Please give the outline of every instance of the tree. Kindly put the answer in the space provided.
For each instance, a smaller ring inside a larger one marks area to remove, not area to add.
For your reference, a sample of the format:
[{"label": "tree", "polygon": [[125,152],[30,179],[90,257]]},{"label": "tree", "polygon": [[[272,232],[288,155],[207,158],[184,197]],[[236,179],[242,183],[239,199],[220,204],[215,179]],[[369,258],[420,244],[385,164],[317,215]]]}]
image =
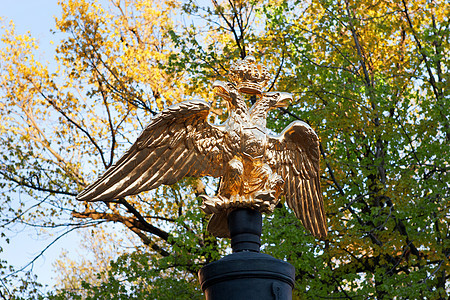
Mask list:
[{"label": "tree", "polygon": [[142,195],[112,202],[88,204],[77,202],[73,197],[113,162],[134,140],[151,117],[164,107],[183,99],[183,85],[179,83],[185,73],[167,72],[163,67],[174,50],[168,31],[173,28],[170,17],[176,5],[172,2],[150,1],[112,1],[108,11],[95,1],[74,0],[61,3],[63,14],[56,21],[57,30],[66,35],[57,48],[55,71],[34,59],[39,46],[30,35],[16,35],[12,24],[4,26],[0,87],[3,95],[0,109],[2,198],[2,228],[11,229],[11,225],[19,223],[48,230],[64,228],[63,234],[78,228],[97,225],[104,222],[118,222],[139,237],[144,248],[157,257],[167,258],[166,270],[178,266],[190,276],[197,273],[199,266],[191,262],[202,256],[208,261],[218,257],[217,250],[223,242],[213,240],[203,232],[206,222],[205,216],[191,207],[197,207],[196,189],[204,190],[200,181],[191,179]]},{"label": "tree", "polygon": [[97,276],[98,282],[91,282],[82,281],[79,289],[63,289],[54,294],[49,295],[50,299],[147,299],[204,299],[196,277],[192,276],[188,273],[167,266],[158,261],[148,253],[137,251],[130,254],[124,254],[112,263],[108,271],[104,272],[99,272]]},{"label": "tree", "polygon": [[[323,180],[330,224],[330,236],[325,242],[318,242],[298,234],[298,222],[284,209],[277,210],[266,226],[266,251],[294,263],[297,268],[298,292],[301,297],[314,298],[341,297],[350,298],[362,295],[379,298],[401,297],[445,299],[449,292],[449,156],[449,126],[447,114],[449,103],[447,67],[449,48],[449,5],[441,1],[428,2],[312,1],[308,3],[297,1],[264,2],[256,11],[265,27],[260,35],[243,34],[239,16],[246,4],[232,1],[229,7],[216,5],[217,27],[230,32],[235,38],[228,41],[245,56],[244,45],[253,44],[258,51],[254,55],[265,62],[276,75],[273,86],[280,90],[295,92],[298,100],[288,109],[273,113],[271,127],[278,132],[296,118],[306,121],[318,131],[321,141]],[[214,63],[202,64],[214,55],[204,49],[214,49],[215,43],[200,45],[194,41],[187,48],[194,46],[196,50],[183,52],[199,56],[197,68],[206,75]],[[213,10],[203,9],[211,20]],[[194,12],[203,11],[194,4]],[[225,43],[223,49],[232,48]]]},{"label": "tree", "polygon": [[117,259],[126,247],[133,248],[139,244],[139,239],[132,236],[130,232],[119,231],[119,233],[115,232],[115,227],[104,225],[82,231],[82,241],[81,246],[84,251],[77,256],[77,259],[73,259],[68,254],[66,249],[54,263],[57,284],[53,287],[57,290],[74,291],[78,293],[83,293],[82,282],[93,285],[98,285],[105,281],[105,277],[110,269],[110,262]]},{"label": "tree", "polygon": [[[290,232],[294,227],[281,223],[279,227],[270,227],[272,236],[267,240],[273,243],[285,233],[284,228],[289,228],[286,249],[272,248],[277,255],[296,261],[299,290],[309,297],[316,298],[331,294],[350,299],[362,295],[383,299],[391,297],[445,299],[449,292],[449,212],[449,126],[448,119],[449,99],[448,88],[449,76],[447,70],[449,47],[449,5],[439,1],[381,1],[313,1],[308,5],[287,2],[262,8],[269,21],[266,27],[269,52],[279,50],[280,64],[285,63],[278,83],[285,90],[295,91],[299,99],[283,118],[289,121],[298,117],[308,121],[318,132],[321,139],[323,164],[323,180],[330,224],[330,235],[325,244],[299,239]],[[288,249],[298,249],[289,255]]]},{"label": "tree", "polygon": [[[37,282],[37,278],[29,271],[25,272],[21,277],[15,274],[8,276],[14,272],[14,267],[10,265],[5,260],[0,260],[0,276],[2,276],[2,280],[0,282],[0,297],[3,299],[13,300],[26,299],[42,299],[43,295],[41,291],[42,285]],[[3,250],[0,246],[0,254]]]},{"label": "tree", "polygon": [[[212,99],[207,86],[212,78],[223,79],[231,61],[246,55],[250,45],[257,49],[252,54],[272,71],[274,78],[269,89],[294,92],[297,100],[287,109],[273,112],[268,123],[274,131],[279,131],[296,118],[308,121],[321,138],[322,182],[329,222],[329,238],[320,242],[309,236],[291,212],[283,206],[265,219],[263,238],[265,252],[292,263],[297,269],[295,294],[301,298],[416,298],[445,299],[450,292],[449,124],[448,120],[449,6],[445,1],[315,1],[213,2],[212,7],[203,7],[191,1],[181,7],[169,2],[153,11],[156,5],[142,1],[117,5],[112,12],[106,13],[101,7],[79,0],[64,5],[64,15],[57,23],[60,30],[71,34],[59,47],[58,55],[65,84],[57,85],[56,75],[50,75],[46,68],[30,58],[32,41],[25,37],[8,38],[12,48],[22,47],[14,56],[3,54],[2,72],[7,72],[1,86],[7,100],[2,107],[2,144],[4,156],[3,182],[13,189],[26,191],[35,199],[45,199],[36,222],[50,216],[49,225],[60,212],[45,204],[75,209],[69,219],[82,220],[76,227],[99,221],[121,222],[148,246],[133,254],[126,254],[113,263],[102,285],[85,284],[84,288],[99,294],[107,288],[131,297],[165,285],[180,286],[196,295],[195,275],[199,267],[223,254],[227,242],[211,238],[205,231],[206,218],[198,209],[197,195],[205,191],[199,181],[191,179],[141,196],[85,206],[74,202],[73,196],[113,161],[133,141],[140,122],[186,94]],[[187,15],[204,20],[191,26],[170,25],[170,11],[180,9]],[[44,121],[32,122],[37,118],[51,118],[59,126],[38,128]],[[145,274],[137,272],[140,266],[152,264],[155,271]],[[119,285],[120,278],[127,278],[128,289]],[[205,179],[204,183],[214,189],[215,180]],[[18,109],[17,117],[9,117]],[[151,23],[149,16],[157,16]]]}]

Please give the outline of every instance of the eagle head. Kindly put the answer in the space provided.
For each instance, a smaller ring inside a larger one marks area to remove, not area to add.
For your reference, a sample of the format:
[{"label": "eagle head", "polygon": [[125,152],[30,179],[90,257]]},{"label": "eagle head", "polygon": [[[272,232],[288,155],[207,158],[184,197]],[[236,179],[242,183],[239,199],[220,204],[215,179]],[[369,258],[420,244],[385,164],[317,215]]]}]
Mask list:
[{"label": "eagle head", "polygon": [[239,93],[236,87],[233,83],[229,82],[219,81],[215,81],[212,86],[214,90],[215,94],[219,96],[225,100],[231,109],[245,105],[245,103]]},{"label": "eagle head", "polygon": [[232,98],[235,98],[237,95],[237,90],[233,83],[216,80],[213,84],[212,86],[214,90],[215,94],[221,97],[228,102],[233,102]]},{"label": "eagle head", "polygon": [[263,97],[263,101],[267,104],[267,108],[268,110],[276,108],[284,107],[288,107],[293,98],[291,93],[283,92],[266,92]]}]

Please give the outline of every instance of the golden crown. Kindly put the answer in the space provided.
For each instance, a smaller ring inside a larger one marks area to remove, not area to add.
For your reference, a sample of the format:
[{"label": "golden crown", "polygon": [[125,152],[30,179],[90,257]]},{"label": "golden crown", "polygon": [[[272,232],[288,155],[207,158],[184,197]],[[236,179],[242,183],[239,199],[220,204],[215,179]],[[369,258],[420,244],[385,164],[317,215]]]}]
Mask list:
[{"label": "golden crown", "polygon": [[256,64],[256,59],[252,56],[246,56],[243,60],[239,60],[231,66],[228,76],[230,80],[235,84],[238,91],[247,94],[261,94],[263,89],[267,83],[270,79],[270,75],[266,67],[260,64]]}]

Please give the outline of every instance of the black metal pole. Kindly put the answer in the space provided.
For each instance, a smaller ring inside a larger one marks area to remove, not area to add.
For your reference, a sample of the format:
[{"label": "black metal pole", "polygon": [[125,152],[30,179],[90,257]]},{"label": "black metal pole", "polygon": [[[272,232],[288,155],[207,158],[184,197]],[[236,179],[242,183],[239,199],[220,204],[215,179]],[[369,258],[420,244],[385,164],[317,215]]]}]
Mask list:
[{"label": "black metal pole", "polygon": [[233,253],[215,262],[208,264],[199,271],[199,279],[207,300],[219,300],[240,299],[249,300],[253,299],[262,300],[285,300],[292,299],[292,290],[294,285],[295,275],[295,270],[293,266],[286,262],[274,258],[266,254],[260,253],[260,238],[262,226],[262,217],[260,212],[250,209],[236,209],[229,214],[228,221],[231,237],[231,241]]}]

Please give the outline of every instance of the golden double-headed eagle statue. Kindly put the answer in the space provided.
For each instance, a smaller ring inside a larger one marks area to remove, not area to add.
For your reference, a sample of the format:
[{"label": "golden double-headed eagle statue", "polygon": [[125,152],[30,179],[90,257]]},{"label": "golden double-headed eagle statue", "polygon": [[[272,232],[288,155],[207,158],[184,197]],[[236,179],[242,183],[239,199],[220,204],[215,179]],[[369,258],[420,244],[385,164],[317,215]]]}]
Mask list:
[{"label": "golden double-headed eagle statue", "polygon": [[[318,136],[309,125],[301,121],[292,122],[279,136],[270,135],[266,127],[266,118],[269,110],[279,107],[286,107],[292,99],[291,94],[282,92],[262,92],[270,77],[268,71],[263,65],[257,64],[253,56],[248,56],[244,59],[237,61],[230,69],[228,82],[217,81],[213,83],[214,92],[227,102],[229,118],[222,125],[213,125],[206,120],[212,108],[209,104],[201,100],[184,101],[165,109],[151,121],[128,151],[97,180],[81,192],[76,199],[83,201],[108,201],[154,189],[163,184],[170,185],[185,177],[201,177],[206,176],[221,177],[218,194],[214,197],[204,196],[202,208],[205,213],[213,215],[207,228],[216,237],[229,237],[227,218],[229,212],[237,208],[249,208],[271,214],[282,196],[307,229],[316,237],[323,238],[328,234],[319,179],[319,162],[320,156]],[[249,110],[242,94],[257,95],[257,100]]]}]

